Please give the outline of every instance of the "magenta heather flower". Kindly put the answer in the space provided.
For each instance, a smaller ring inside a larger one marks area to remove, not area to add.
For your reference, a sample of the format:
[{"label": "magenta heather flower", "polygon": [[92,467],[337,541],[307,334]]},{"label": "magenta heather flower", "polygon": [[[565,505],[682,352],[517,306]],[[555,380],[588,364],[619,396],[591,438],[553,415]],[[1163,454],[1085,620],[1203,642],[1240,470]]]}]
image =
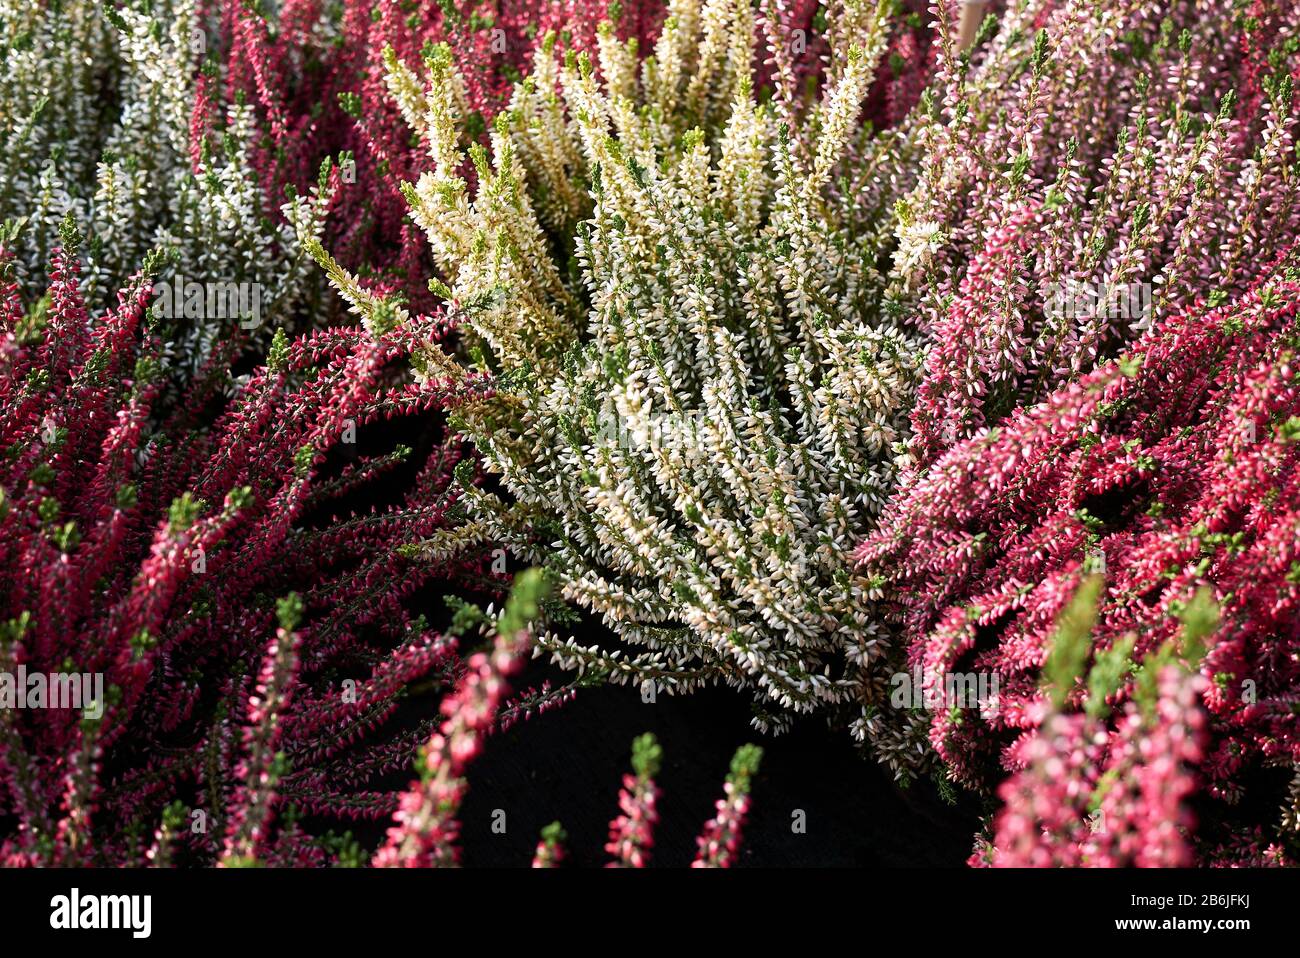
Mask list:
[{"label": "magenta heather flower", "polygon": [[276,797],[275,788],[284,773],[283,756],[278,750],[283,737],[279,719],[292,697],[299,660],[300,637],[294,631],[302,612],[301,602],[295,594],[278,605],[279,628],[266,654],[257,686],[249,701],[242,743],[244,758],[236,768],[237,794],[230,813],[223,858],[223,863],[254,862],[265,856],[268,850],[269,825]]},{"label": "magenta heather flower", "polygon": [[377,867],[444,867],[459,864],[459,826],[455,816],[467,787],[463,775],[468,763],[480,752],[483,739],[495,723],[500,702],[508,692],[506,678],[520,669],[531,643],[530,622],[536,618],[545,592],[544,578],[536,569],[521,575],[499,622],[491,650],[472,655],[454,693],[444,700],[441,709],[445,719],[422,751],[420,778],[403,794],[385,845],[377,852],[373,864]]},{"label": "magenta heather flower", "polygon": [[[662,762],[662,750],[653,734],[647,733],[634,740],[632,751],[632,773],[625,775],[618,799],[620,814],[610,823],[609,840],[604,849],[614,858],[606,867],[644,868],[648,865],[654,842],[654,831],[659,819],[657,804],[660,793],[654,781]],[[750,806],[750,789],[762,758],[762,749],[752,744],[739,747],[732,760],[730,772],[724,784],[724,797],[715,803],[716,815],[706,823],[696,841],[698,853],[691,867],[730,868],[738,854],[744,825]]]},{"label": "magenta heather flower", "polygon": [[716,815],[706,823],[701,835],[697,838],[698,854],[691,867],[708,867],[727,868],[731,866],[738,851],[745,822],[750,806],[749,793],[753,777],[757,772],[762,756],[762,749],[752,744],[740,748],[733,758],[730,772],[724,784],[724,797],[715,803]]},{"label": "magenta heather flower", "polygon": [[[436,562],[421,545],[449,527],[461,487],[451,477],[462,451],[456,442],[428,442],[423,454],[402,445],[380,454],[360,453],[356,439],[484,393],[479,381],[413,383],[401,369],[414,344],[445,333],[442,322],[419,316],[392,328],[337,328],[292,340],[277,332],[265,363],[236,378],[230,367],[242,344],[232,339],[208,359],[193,382],[171,376],[160,319],[150,311],[152,259],[105,315],[89,315],[80,298],[76,230],[66,225],[64,245],[53,257],[49,297],[27,306],[7,270],[0,279],[0,590],[0,674],[48,677],[73,674],[95,679],[93,696],[44,708],[0,708],[0,808],[14,823],[0,838],[0,859],[11,864],[126,864],[215,862],[319,863],[327,853],[297,822],[297,810],[349,821],[387,815],[398,797],[373,783],[407,764],[424,729],[387,728],[399,701],[415,682],[450,682],[461,668],[451,645],[403,602],[434,578],[495,594],[500,586],[473,547]],[[350,503],[403,470],[404,497],[360,514]]]},{"label": "magenta heather flower", "polygon": [[662,749],[652,734],[647,733],[634,740],[632,750],[633,773],[624,775],[618,801],[621,814],[610,823],[608,842],[604,849],[614,858],[607,867],[643,868],[647,864],[654,841],[654,828],[658,821],[656,805],[659,792],[654,782],[662,760]]},{"label": "magenta heather flower", "polygon": [[[858,556],[888,594],[910,666],[921,665],[929,683],[950,672],[991,673],[998,681],[997,709],[980,718],[958,709],[930,713],[929,739],[954,780],[983,789],[1024,764],[1017,741],[1043,734],[1044,698],[1040,677],[1049,660],[1054,625],[1087,572],[1105,576],[1096,628],[1083,660],[1122,651],[1121,660],[1138,670],[1185,628],[1199,589],[1217,604],[1218,619],[1204,628],[1204,650],[1190,662],[1205,680],[1197,688],[1208,722],[1205,744],[1183,754],[1197,773],[1196,793],[1235,806],[1249,783],[1260,789],[1275,774],[1289,775],[1300,760],[1300,726],[1294,705],[1300,697],[1300,487],[1300,393],[1295,376],[1300,279],[1292,253],[1270,267],[1254,289],[1226,303],[1217,295],[1157,320],[1126,354],[947,451],[900,492]],[[1100,703],[1096,690],[1071,688],[1071,703],[1122,708],[1133,696],[1136,678],[1126,670]],[[1197,852],[1199,860],[1214,859],[1238,831],[1203,822]]]}]

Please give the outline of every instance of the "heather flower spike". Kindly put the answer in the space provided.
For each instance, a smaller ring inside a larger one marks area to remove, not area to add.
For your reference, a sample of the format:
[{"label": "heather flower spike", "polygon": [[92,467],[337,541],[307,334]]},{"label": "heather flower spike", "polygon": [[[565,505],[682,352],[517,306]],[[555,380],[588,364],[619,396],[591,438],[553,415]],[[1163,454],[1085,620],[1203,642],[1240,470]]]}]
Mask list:
[{"label": "heather flower spike", "polygon": [[567,841],[567,835],[560,823],[556,821],[542,829],[541,837],[534,854],[532,868],[555,868],[562,864],[565,857],[565,845]]},{"label": "heather flower spike", "polygon": [[647,733],[632,741],[632,773],[624,776],[618,802],[621,814],[610,823],[609,840],[604,849],[614,858],[608,867],[642,868],[647,865],[654,840],[654,828],[658,821],[656,805],[659,792],[654,782],[662,760],[662,750],[653,734]]},{"label": "heather flower spike", "polygon": [[303,602],[295,593],[277,603],[278,628],[274,640],[268,649],[256,689],[250,699],[243,744],[245,758],[235,771],[242,791],[232,809],[222,863],[229,865],[255,862],[265,852],[275,788],[284,772],[285,755],[277,749],[280,738],[280,715],[290,700],[299,663],[298,654],[300,643],[296,630],[303,613]]},{"label": "heather flower spike", "polygon": [[750,805],[750,789],[762,758],[762,749],[754,745],[746,745],[738,749],[732,760],[730,772],[724,785],[724,796],[715,803],[717,815],[705,824],[701,834],[697,839],[698,853],[691,867],[729,868],[734,861],[740,845],[743,829]]},{"label": "heather flower spike", "polygon": [[521,667],[531,642],[531,628],[549,587],[541,571],[533,569],[520,574],[494,628],[490,650],[471,654],[455,692],[442,703],[443,721],[422,750],[419,767],[420,777],[402,796],[386,842],[373,859],[375,867],[445,867],[459,865],[459,826],[455,816],[465,790],[464,770],[481,749],[484,736],[490,731],[502,698],[507,693],[506,680]]}]

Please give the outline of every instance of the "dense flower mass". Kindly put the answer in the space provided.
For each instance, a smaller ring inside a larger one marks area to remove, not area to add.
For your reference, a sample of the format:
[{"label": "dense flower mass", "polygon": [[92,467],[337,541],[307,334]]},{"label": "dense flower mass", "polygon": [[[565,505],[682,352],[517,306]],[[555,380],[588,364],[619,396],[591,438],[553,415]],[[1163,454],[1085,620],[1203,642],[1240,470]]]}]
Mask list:
[{"label": "dense flower mass", "polygon": [[[100,676],[94,699],[42,709],[0,708],[0,759],[5,809],[18,819],[0,847],[8,863],[139,864],[165,808],[178,801],[201,827],[182,831],[167,854],[203,862],[222,857],[311,863],[324,852],[291,823],[273,832],[269,817],[277,804],[354,820],[387,813],[396,796],[367,784],[388,770],[408,765],[413,731],[377,734],[409,686],[422,680],[450,681],[460,668],[452,646],[403,604],[434,576],[495,591],[481,555],[470,553],[436,564],[403,547],[443,529],[459,495],[451,470],[463,453],[460,443],[437,441],[419,455],[403,445],[375,454],[358,453],[358,433],[394,417],[409,417],[461,401],[481,388],[473,380],[450,387],[411,383],[398,362],[437,328],[341,328],[292,340],[277,333],[264,366],[236,378],[229,347],[213,354],[177,399],[151,297],[154,256],[109,312],[92,316],[82,303],[75,227],[53,255],[50,293],[31,307],[22,301],[5,253],[0,347],[0,600],[6,613],[0,640],[0,672]],[[409,463],[416,467],[406,495],[390,506],[358,510],[347,505]]]},{"label": "dense flower mass", "polygon": [[[908,784],[931,779],[987,803],[971,866],[1252,866],[1300,864],[1300,176],[1296,138],[1300,3],[1253,0],[0,0],[0,865],[458,866],[461,806],[494,738],[602,683],[636,685],[643,703],[717,684],[743,692],[758,730],[780,733],[813,714]],[[663,750],[650,732],[635,740],[604,849],[613,867],[654,865]],[[742,746],[693,850],[697,868],[737,864],[762,750]],[[542,830],[533,865],[564,865],[569,838],[559,821]]]},{"label": "dense flower mass", "polygon": [[[497,373],[498,391],[490,402],[465,406],[456,416],[510,496],[475,495],[476,520],[529,561],[542,561],[558,572],[565,596],[599,612],[626,642],[646,648],[632,659],[542,634],[537,643],[564,663],[677,691],[717,680],[758,692],[759,725],[784,725],[789,713],[850,703],[862,695],[861,667],[874,657],[875,625],[846,561],[857,532],[886,499],[920,357],[920,344],[874,313],[864,262],[874,256],[848,228],[852,200],[828,187],[851,143],[863,155],[878,150],[858,111],[889,41],[890,22],[879,12],[856,6],[826,71],[826,93],[801,115],[821,132],[815,143],[792,134],[795,103],[769,107],[755,101],[752,76],[754,22],[747,2],[673,3],[653,57],[639,69],[633,47],[602,28],[597,61],[570,52],[561,61],[549,36],[492,132],[491,152],[473,145],[474,187],[464,177],[459,121],[463,84],[448,47],[436,47],[426,57],[427,80],[393,56],[389,83],[434,163],[406,193],[446,280],[430,284],[448,300],[474,361],[467,365],[434,345],[420,358],[428,376]],[[332,279],[366,316],[380,304],[318,248]],[[551,238],[576,231],[569,268],[552,254]]]},{"label": "dense flower mass", "polygon": [[204,108],[205,79],[199,69],[216,33],[206,6],[187,0],[154,0],[117,5],[78,0],[32,3],[5,0],[0,6],[0,151],[5,158],[0,184],[0,220],[23,218],[28,222],[26,243],[11,252],[23,292],[34,297],[42,292],[44,271],[65,216],[72,212],[86,234],[82,280],[90,306],[105,306],[151,250],[160,246],[176,255],[158,266],[160,282],[225,283],[244,290],[242,305],[195,311],[182,333],[180,356],[198,363],[216,341],[236,326],[266,330],[290,324],[325,301],[309,259],[301,251],[300,236],[320,234],[336,188],[314,189],[319,157],[303,183],[303,201],[287,206],[284,194],[265,204],[252,154],[256,117],[249,103],[234,99],[211,120],[213,134],[191,151],[191,117]]},{"label": "dense flower mass", "polygon": [[953,442],[997,421],[1018,404],[1035,401],[1115,353],[1163,314],[1186,307],[1213,291],[1224,297],[1244,292],[1300,228],[1294,177],[1296,119],[1292,76],[1298,68],[1296,5],[1259,3],[1153,2],[1010,4],[991,39],[960,58],[945,49],[914,131],[924,156],[921,180],[898,204],[891,307],[927,332],[932,343],[912,420],[911,456],[925,466]]},{"label": "dense flower mass", "polygon": [[1159,675],[1159,697],[1146,715],[1135,703],[1129,703],[1117,729],[1109,733],[1086,715],[1055,715],[1018,750],[1017,760],[1025,764],[999,790],[1005,806],[998,816],[994,840],[977,850],[971,863],[1010,867],[1130,866],[1143,867],[1185,867],[1194,861],[1187,832],[1195,824],[1185,801],[1195,789],[1189,765],[1201,757],[1199,738],[1205,720],[1196,702],[1195,685],[1180,679],[1176,666]]},{"label": "dense flower mass", "polygon": [[[1280,801],[1300,759],[1300,733],[1294,707],[1299,691],[1300,516],[1295,507],[1300,458],[1300,397],[1295,374],[1300,279],[1288,255],[1252,292],[1216,307],[1204,302],[1159,320],[1122,356],[947,452],[897,498],[858,557],[896,599],[897,616],[913,662],[922,664],[929,682],[949,672],[991,672],[998,676],[997,715],[976,722],[967,713],[936,711],[930,718],[930,741],[955,780],[986,787],[999,765],[1012,770],[1031,760],[1019,753],[1043,720],[1040,674],[1050,655],[1055,619],[1088,572],[1106,579],[1089,657],[1120,649],[1125,680],[1104,693],[1111,704],[1126,702],[1157,652],[1174,637],[1198,589],[1208,589],[1219,611],[1192,666],[1203,678],[1199,699],[1209,718],[1209,741],[1195,757],[1199,788],[1231,807],[1255,789],[1268,789]],[[1097,691],[1080,687],[1071,700],[1096,706]],[[1060,737],[1061,719],[1044,734]]]}]

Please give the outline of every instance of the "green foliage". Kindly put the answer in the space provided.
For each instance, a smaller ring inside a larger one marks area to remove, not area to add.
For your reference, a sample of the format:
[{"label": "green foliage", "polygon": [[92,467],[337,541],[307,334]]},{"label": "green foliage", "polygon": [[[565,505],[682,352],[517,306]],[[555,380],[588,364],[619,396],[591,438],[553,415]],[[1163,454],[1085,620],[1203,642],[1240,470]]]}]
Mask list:
[{"label": "green foliage", "polygon": [[1104,578],[1095,575],[1084,578],[1075,594],[1059,617],[1043,672],[1055,708],[1060,709],[1082,676],[1091,651],[1091,633],[1097,617],[1098,602],[1104,587]]},{"label": "green foliage", "polygon": [[657,775],[661,766],[663,755],[663,751],[656,738],[652,733],[647,732],[634,739],[632,747],[632,766],[635,774],[639,781],[647,782]]}]

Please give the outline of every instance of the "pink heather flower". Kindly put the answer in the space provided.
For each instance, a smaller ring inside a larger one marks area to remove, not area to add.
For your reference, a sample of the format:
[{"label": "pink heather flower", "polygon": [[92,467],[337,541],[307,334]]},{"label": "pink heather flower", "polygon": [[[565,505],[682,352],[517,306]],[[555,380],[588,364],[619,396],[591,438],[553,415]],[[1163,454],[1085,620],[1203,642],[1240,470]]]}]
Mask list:
[{"label": "pink heather flower", "polygon": [[[1005,748],[1039,727],[1045,708],[1039,680],[1057,620],[1086,568],[1104,572],[1105,586],[1091,648],[1098,654],[1133,634],[1132,661],[1141,662],[1181,633],[1180,621],[1197,589],[1207,589],[1219,606],[1219,622],[1206,635],[1199,693],[1209,720],[1208,739],[1195,758],[1199,792],[1235,802],[1253,767],[1294,764],[1300,756],[1300,729],[1292,706],[1300,692],[1300,588],[1300,513],[1296,512],[1300,426],[1300,391],[1295,382],[1294,326],[1300,299],[1300,278],[1287,255],[1251,291],[1220,307],[1203,303],[1160,319],[1124,355],[942,454],[894,499],[858,557],[892,595],[891,614],[901,630],[910,664],[921,664],[927,675],[961,672],[993,673],[998,679],[999,710],[985,720],[939,711],[930,716],[931,742],[956,781],[986,786],[996,762],[1011,771],[1027,762]],[[1119,705],[1132,696],[1131,678],[1113,694]]]},{"label": "pink heather flower", "polygon": [[715,803],[717,815],[706,824],[697,840],[698,854],[691,867],[706,867],[729,868],[734,861],[740,845],[743,828],[750,806],[749,788],[762,758],[762,750],[755,745],[741,746],[733,758],[731,771],[724,785],[724,797]]},{"label": "pink heather flower", "polygon": [[659,792],[654,782],[662,760],[662,750],[652,734],[647,733],[634,740],[632,755],[633,774],[624,775],[618,801],[621,814],[610,823],[609,836],[605,849],[614,859],[606,867],[642,868],[647,864],[653,843],[653,832],[658,820],[656,805]]},{"label": "pink heather flower", "polygon": [[1170,665],[1159,674],[1157,699],[1150,715],[1130,701],[1115,730],[1086,715],[1054,715],[1014,748],[1014,761],[1024,766],[998,788],[1004,806],[997,816],[994,840],[972,855],[971,864],[999,867],[1181,867],[1193,864],[1189,833],[1195,823],[1186,802],[1195,790],[1191,766],[1201,758],[1200,744],[1206,719],[1196,694],[1204,680]]},{"label": "pink heather flower", "polygon": [[1004,867],[1075,867],[1084,863],[1081,848],[1089,827],[1088,806],[1103,759],[1105,738],[1084,715],[1054,715],[1042,729],[1014,748],[1014,762],[1024,767],[1000,786],[998,794],[1005,805],[997,817],[995,842],[979,856],[981,861]]}]

